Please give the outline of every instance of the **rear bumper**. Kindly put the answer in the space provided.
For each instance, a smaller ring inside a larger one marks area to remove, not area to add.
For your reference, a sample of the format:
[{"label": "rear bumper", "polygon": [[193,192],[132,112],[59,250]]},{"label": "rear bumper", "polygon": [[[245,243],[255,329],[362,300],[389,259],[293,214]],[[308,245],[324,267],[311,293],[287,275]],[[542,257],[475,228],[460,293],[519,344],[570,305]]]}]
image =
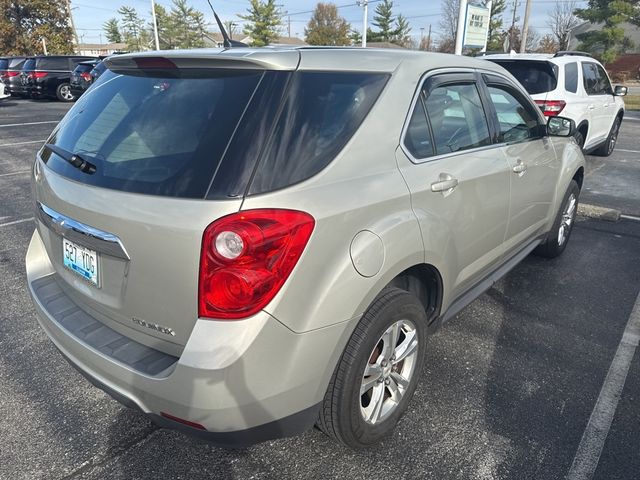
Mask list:
[{"label": "rear bumper", "polygon": [[[51,304],[63,301],[65,284],[61,284],[54,300],[45,299],[37,287],[42,278],[64,283],[51,265],[37,230],[32,238],[26,258],[28,284],[39,323],[56,346],[72,365],[94,384],[124,404],[139,409],[161,426],[173,428],[225,446],[247,445],[273,438],[298,434],[312,427],[317,417],[318,408],[341,352],[357,319],[302,334],[295,334],[264,311],[244,321],[220,321],[198,320],[182,353],[173,364],[159,372],[145,373],[126,361],[99,349],[96,343],[74,335],[71,327],[65,328]],[[161,412],[202,425],[204,431],[161,416]]]}]

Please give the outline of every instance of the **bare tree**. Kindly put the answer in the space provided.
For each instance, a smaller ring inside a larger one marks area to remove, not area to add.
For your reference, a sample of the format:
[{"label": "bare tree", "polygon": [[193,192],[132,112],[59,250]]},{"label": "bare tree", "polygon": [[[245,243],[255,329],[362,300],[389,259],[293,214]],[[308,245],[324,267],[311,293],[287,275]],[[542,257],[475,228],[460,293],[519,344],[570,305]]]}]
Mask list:
[{"label": "bare tree", "polygon": [[460,0],[442,0],[441,7],[442,16],[439,24],[442,31],[442,38],[455,41],[456,35],[460,4]]},{"label": "bare tree", "polygon": [[556,0],[554,9],[548,14],[549,20],[549,26],[560,50],[565,50],[569,48],[570,33],[572,29],[582,22],[572,13],[577,9],[577,4],[575,0],[565,1]]}]

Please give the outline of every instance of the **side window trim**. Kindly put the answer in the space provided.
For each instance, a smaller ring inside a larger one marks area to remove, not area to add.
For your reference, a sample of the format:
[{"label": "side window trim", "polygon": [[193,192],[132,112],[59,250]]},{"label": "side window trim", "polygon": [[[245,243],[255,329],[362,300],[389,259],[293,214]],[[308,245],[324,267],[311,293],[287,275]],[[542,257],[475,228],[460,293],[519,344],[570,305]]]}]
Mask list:
[{"label": "side window trim", "polygon": [[[498,146],[494,141],[497,137],[493,116],[489,114],[486,93],[478,71],[472,71],[444,72],[425,73],[419,82],[409,109],[407,113],[401,133],[400,143],[400,147],[413,164],[421,164],[442,159],[484,150],[492,149]],[[430,92],[439,87],[450,84],[458,84],[465,83],[473,84],[476,88],[480,97],[488,127],[492,144],[464,150],[440,154],[422,158],[416,158],[405,144],[405,140],[410,122],[418,101],[422,103],[423,108],[429,129],[429,133],[432,143],[434,137],[425,102],[425,92]]]}]

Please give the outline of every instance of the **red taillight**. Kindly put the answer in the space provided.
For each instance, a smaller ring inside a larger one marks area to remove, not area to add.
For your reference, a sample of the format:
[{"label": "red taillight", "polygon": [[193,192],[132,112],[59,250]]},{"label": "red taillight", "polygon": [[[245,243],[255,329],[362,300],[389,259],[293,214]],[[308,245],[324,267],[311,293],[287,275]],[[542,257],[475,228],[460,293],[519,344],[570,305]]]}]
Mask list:
[{"label": "red taillight", "polygon": [[42,78],[48,75],[48,73],[46,72],[33,72],[32,74],[33,78],[38,79]]},{"label": "red taillight", "polygon": [[309,239],[315,224],[313,217],[306,213],[292,210],[270,209],[244,211],[224,217],[210,224],[204,232],[201,253],[199,279],[199,317],[223,319],[241,319],[255,314],[270,302],[285,282],[298,261]]},{"label": "red taillight", "polygon": [[17,76],[20,72],[18,71],[7,71],[6,74],[7,77],[13,77]]},{"label": "red taillight", "polygon": [[556,116],[563,110],[566,105],[566,102],[561,100],[535,100],[535,102],[540,108],[545,116]]},{"label": "red taillight", "polygon": [[92,81],[91,80],[91,76],[89,72],[82,72],[81,74],[80,72],[80,77],[84,80],[88,82]]}]

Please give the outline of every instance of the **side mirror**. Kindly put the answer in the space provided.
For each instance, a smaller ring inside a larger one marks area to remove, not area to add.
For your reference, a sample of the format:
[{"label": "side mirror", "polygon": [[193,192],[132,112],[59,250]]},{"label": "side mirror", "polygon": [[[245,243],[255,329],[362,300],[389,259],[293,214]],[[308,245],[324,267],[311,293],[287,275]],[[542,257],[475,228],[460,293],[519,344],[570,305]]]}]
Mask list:
[{"label": "side mirror", "polygon": [[573,136],[575,132],[576,128],[575,122],[571,119],[555,116],[557,117],[549,117],[547,123],[547,131],[550,136],[567,137]]},{"label": "side mirror", "polygon": [[617,85],[616,87],[615,85],[614,94],[616,96],[626,96],[628,92],[628,88],[625,86]]}]

